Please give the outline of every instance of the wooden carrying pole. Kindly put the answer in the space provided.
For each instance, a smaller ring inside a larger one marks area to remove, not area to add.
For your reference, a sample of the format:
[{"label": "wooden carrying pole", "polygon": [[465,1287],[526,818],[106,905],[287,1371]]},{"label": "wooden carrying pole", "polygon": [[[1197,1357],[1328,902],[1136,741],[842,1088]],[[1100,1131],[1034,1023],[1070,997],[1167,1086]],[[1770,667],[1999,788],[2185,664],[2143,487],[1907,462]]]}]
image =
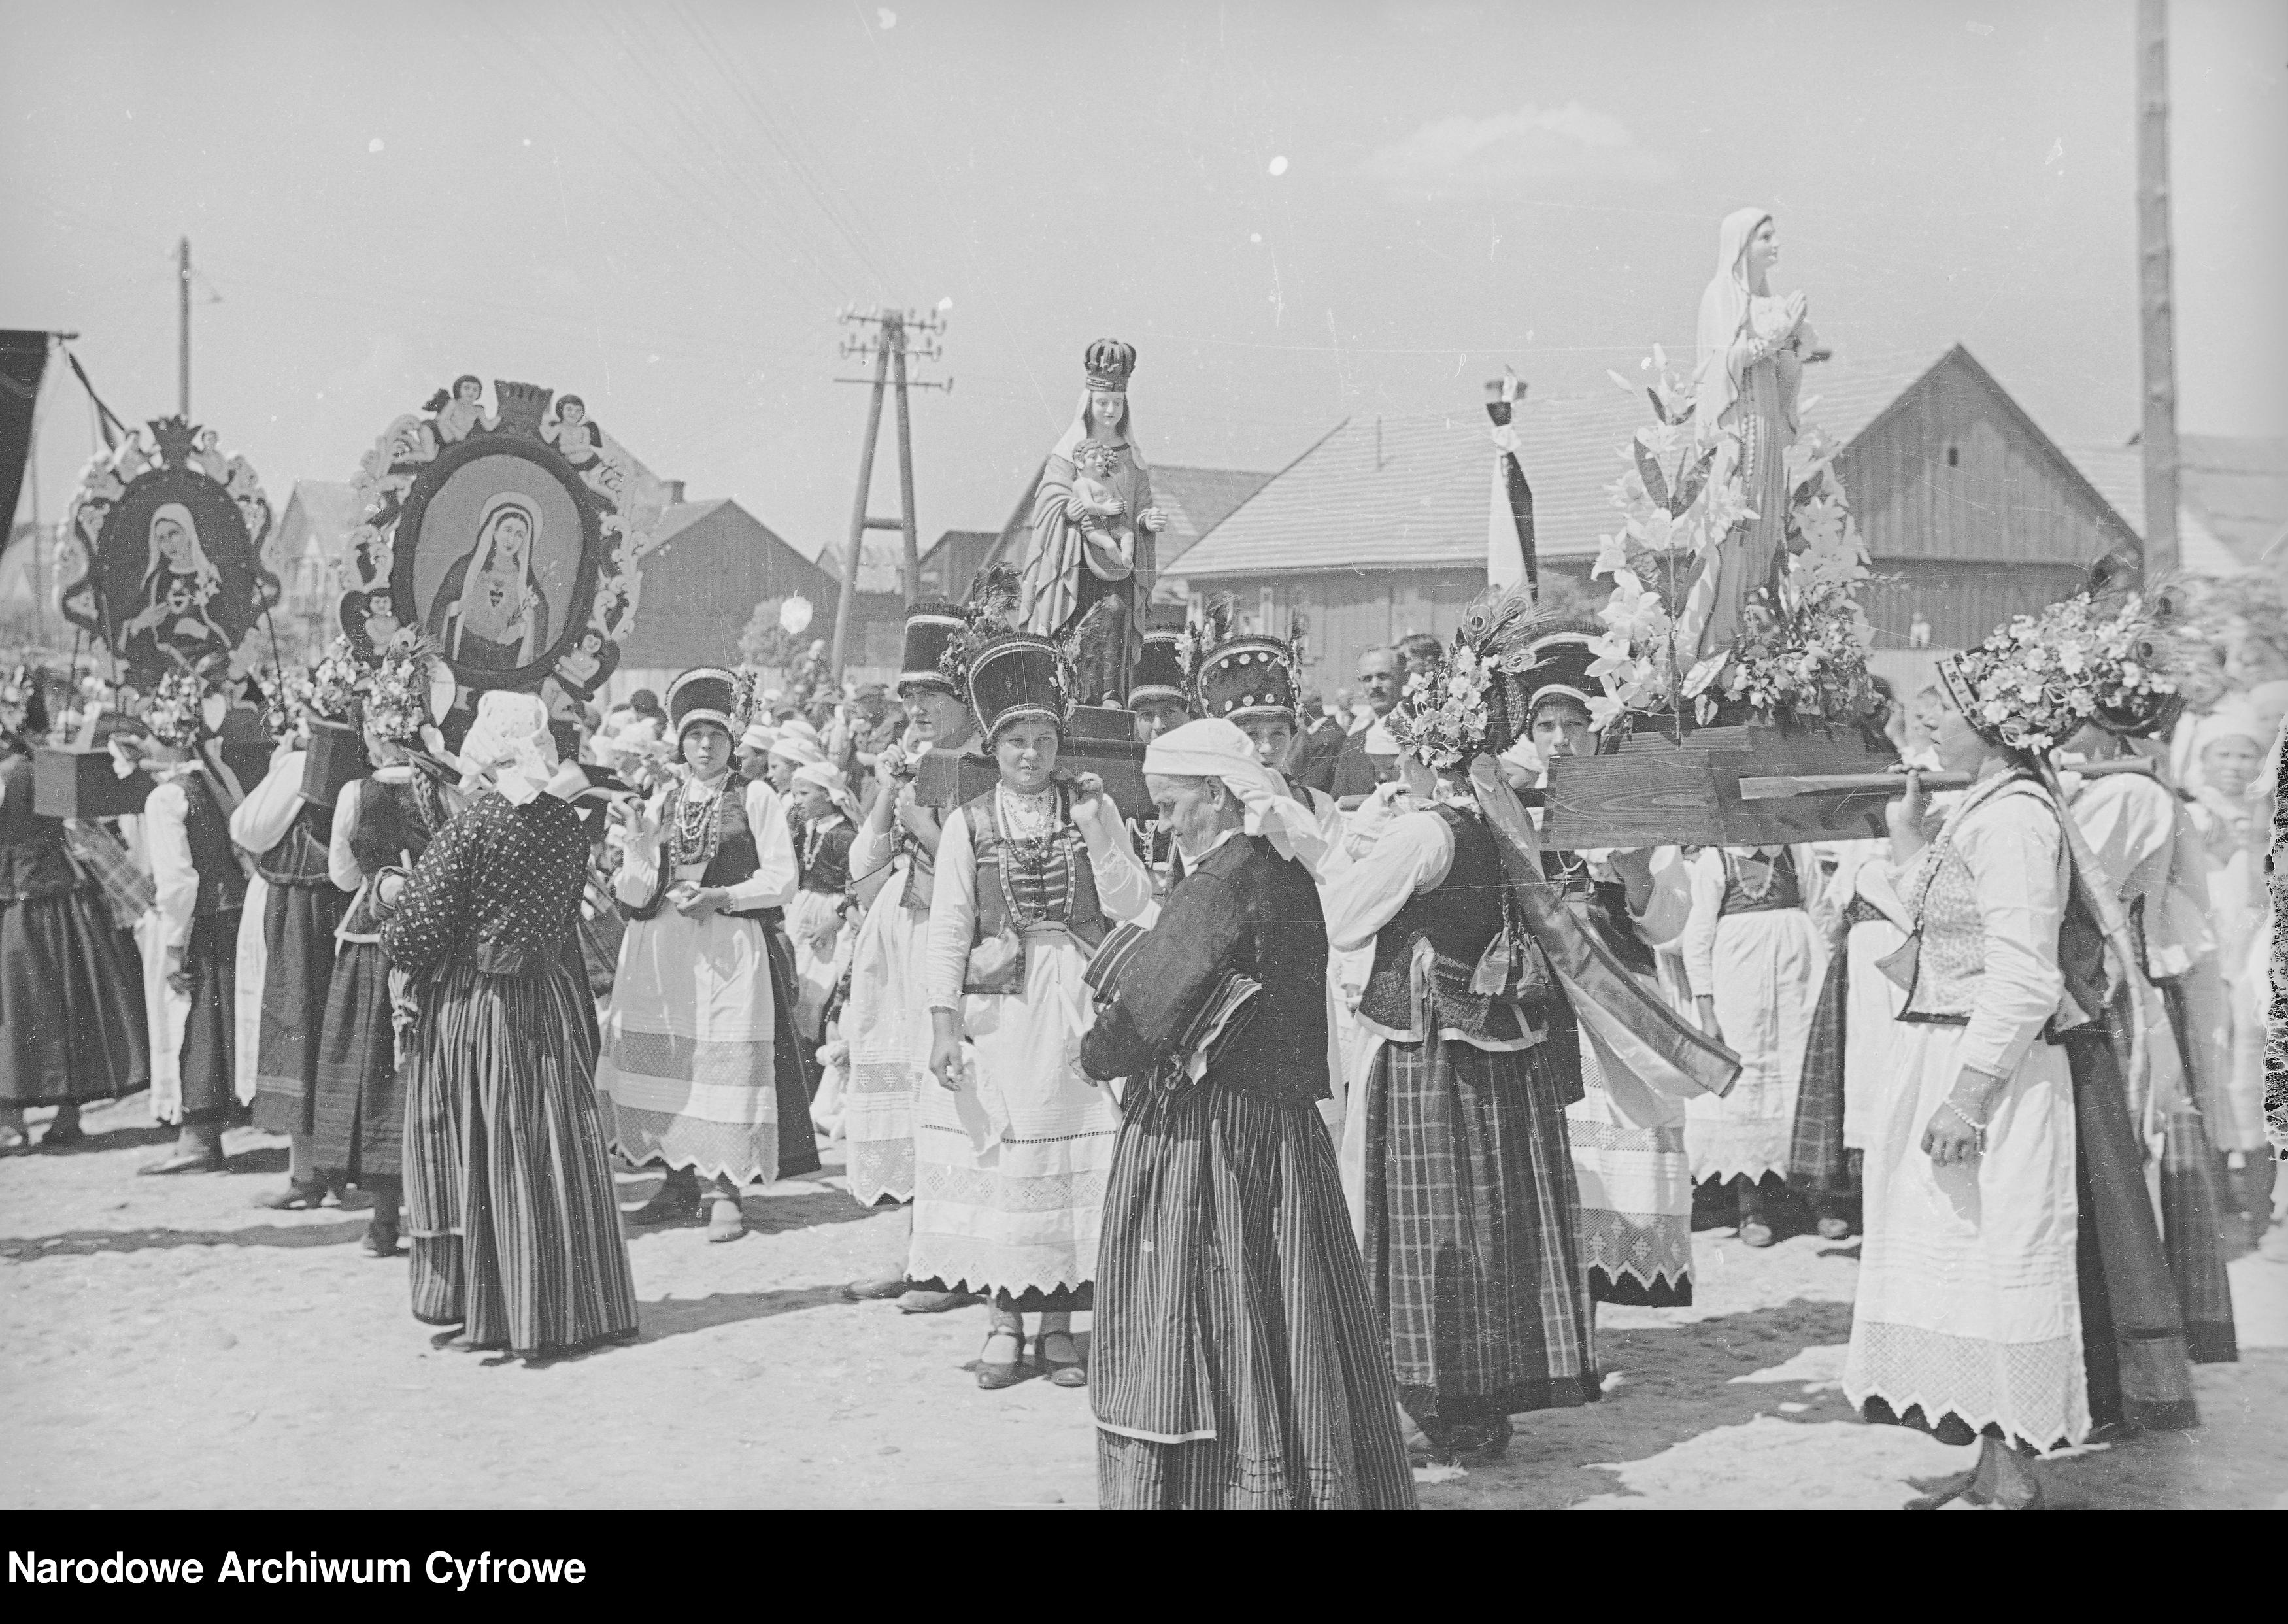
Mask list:
[{"label": "wooden carrying pole", "polygon": [[[1790,799],[1799,796],[1841,793],[1874,795],[1887,799],[1905,793],[1908,774],[1889,773],[1755,776],[1742,777],[1738,782],[1743,800]],[[2117,760],[2073,765],[2063,769],[2079,776],[2096,777],[2128,773],[2153,776],[2153,763],[2143,758],[2125,758]],[[1916,775],[1927,794],[1966,789],[1974,781],[1969,774],[1923,771]]]},{"label": "wooden carrying pole", "polygon": [[2141,442],[2144,498],[2143,578],[2149,584],[2179,568],[2179,457],[2173,354],[2173,269],[2169,201],[2167,28],[2165,0],[2137,0],[2137,131],[2140,318],[2142,386]]}]

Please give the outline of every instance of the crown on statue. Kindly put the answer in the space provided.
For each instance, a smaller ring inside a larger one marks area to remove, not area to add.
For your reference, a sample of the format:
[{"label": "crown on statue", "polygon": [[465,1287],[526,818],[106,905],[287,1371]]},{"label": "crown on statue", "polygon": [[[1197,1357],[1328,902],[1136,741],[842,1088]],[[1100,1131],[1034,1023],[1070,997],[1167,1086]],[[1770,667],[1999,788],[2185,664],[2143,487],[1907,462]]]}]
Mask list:
[{"label": "crown on statue", "polygon": [[1088,386],[1092,389],[1124,391],[1136,361],[1136,352],[1133,346],[1116,339],[1102,338],[1092,343],[1085,352],[1084,362]]},{"label": "crown on statue", "polygon": [[179,467],[188,463],[200,431],[185,418],[179,415],[152,419],[148,426],[163,463]]},{"label": "crown on statue", "polygon": [[546,386],[496,378],[495,387],[500,431],[536,438],[554,391]]}]

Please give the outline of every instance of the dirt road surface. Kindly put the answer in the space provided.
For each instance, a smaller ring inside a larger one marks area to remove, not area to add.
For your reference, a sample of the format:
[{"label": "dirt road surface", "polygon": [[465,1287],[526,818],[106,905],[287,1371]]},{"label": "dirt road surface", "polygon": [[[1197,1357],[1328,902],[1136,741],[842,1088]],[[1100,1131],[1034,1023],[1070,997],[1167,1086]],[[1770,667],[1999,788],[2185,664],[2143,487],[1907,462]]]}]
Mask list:
[{"label": "dirt road surface", "polygon": [[[1093,1441],[1085,1394],[1032,1380],[1001,1393],[979,1392],[969,1372],[985,1328],[977,1309],[924,1318],[843,1300],[838,1287],[902,1255],[902,1217],[862,1211],[827,1174],[748,1197],[750,1236],[711,1246],[695,1228],[637,1232],[630,1242],[642,1311],[640,1341],[537,1369],[434,1349],[408,1312],[406,1264],[362,1255],[363,1212],[270,1213],[254,1204],[284,1184],[284,1142],[245,1129],[230,1134],[231,1173],[151,1181],[133,1174],[170,1140],[137,1099],[89,1111],[84,1148],[0,1161],[0,1369],[6,1372],[11,1445],[0,1453],[0,1503],[26,1507],[1092,1506]],[[1838,1388],[1858,1246],[1802,1237],[1756,1252],[1720,1230],[1697,1236],[1700,1302],[1688,1310],[1601,1310],[1602,1404],[1523,1420],[1507,1460],[1422,1486],[1430,1508],[1893,1507],[1969,1457],[1916,1433],[1859,1423]],[[2205,1426],[2193,1433],[2140,1435],[2046,1467],[2058,1500],[2090,1507],[2288,1507],[2288,1232],[2232,1266],[2243,1358],[2197,1370]],[[656,1184],[632,1174],[619,1182],[631,1206]]]}]

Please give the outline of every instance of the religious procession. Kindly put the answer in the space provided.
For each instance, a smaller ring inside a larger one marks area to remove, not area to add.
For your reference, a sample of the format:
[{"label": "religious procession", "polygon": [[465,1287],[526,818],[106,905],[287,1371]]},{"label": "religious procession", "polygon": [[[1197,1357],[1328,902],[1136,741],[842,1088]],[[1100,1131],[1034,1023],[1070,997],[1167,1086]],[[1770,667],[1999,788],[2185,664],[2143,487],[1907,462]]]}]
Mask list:
[{"label": "religious procession", "polygon": [[[1063,338],[1065,425],[1010,523],[960,576],[926,585],[907,550],[889,665],[862,680],[843,642],[854,610],[868,492],[862,484],[832,638],[804,599],[780,600],[754,649],[677,632],[684,660],[638,662],[645,623],[671,620],[676,513],[586,397],[467,371],[377,427],[325,575],[325,637],[298,660],[282,653],[280,514],[246,458],[187,413],[114,423],[59,530],[75,573],[56,589],[68,658],[17,665],[0,684],[0,1187],[12,1185],[12,1234],[50,1170],[98,1166],[101,1196],[136,1204],[140,1240],[51,1222],[7,1269],[52,1281],[74,1256],[126,1292],[131,1267],[251,1246],[294,1251],[300,1341],[234,1341],[241,1381],[348,1341],[392,1363],[368,1388],[459,1392],[546,1425],[521,1382],[629,1381],[611,1403],[654,1416],[677,1404],[742,1440],[672,1502],[749,1504],[733,1471],[748,1445],[730,1408],[767,1412],[806,1381],[803,1363],[906,1392],[882,1455],[1007,1421],[1021,1447],[1049,1434],[1102,1509],[1403,1509],[1577,1502],[1557,1492],[1621,1444],[1631,1405],[1715,1405],[1750,1455],[1811,1418],[1843,1439],[1900,1440],[1852,1501],[1917,1509],[2190,1503],[2205,1489],[2171,1441],[2247,1428],[2243,1451],[2271,1454],[2244,1410],[2271,1393],[2268,1328],[2240,1389],[2203,1385],[2242,1359],[2240,1318],[2279,1321],[2281,1059],[2266,1055],[2275,981],[2288,574],[2157,567],[2133,535],[1958,645],[1886,662],[1870,614],[1887,588],[1870,553],[1877,461],[1820,426],[1820,374],[1853,317],[1777,283],[1779,211],[1752,205],[1673,224],[1710,266],[1688,354],[1657,350],[1617,377],[1628,413],[1599,464],[1604,506],[1577,535],[1537,451],[1525,386],[1512,372],[1467,409],[1486,565],[1465,601],[1391,625],[1335,665],[1301,613],[1218,587],[1140,436],[1163,360],[1134,330]],[[1676,1328],[1810,1311],[1824,1332],[1759,1358],[1712,1350],[1637,1375]],[[777,1447],[783,1503],[1007,1503],[891,1467],[837,1501]],[[71,1434],[39,1433],[11,1498],[48,1504]],[[301,1504],[442,1503],[347,1471]],[[282,1499],[275,1480],[202,1479],[201,1504]],[[615,1447],[711,1449],[632,1418]],[[641,1362],[672,1338],[718,1337],[696,1367]],[[923,1334],[936,1352],[891,1374],[880,1349]],[[791,1340],[733,1357],[728,1337],[771,1325]],[[2215,1493],[2276,1497],[2261,1461]],[[1805,1402],[1723,1407],[1798,1381]]]}]

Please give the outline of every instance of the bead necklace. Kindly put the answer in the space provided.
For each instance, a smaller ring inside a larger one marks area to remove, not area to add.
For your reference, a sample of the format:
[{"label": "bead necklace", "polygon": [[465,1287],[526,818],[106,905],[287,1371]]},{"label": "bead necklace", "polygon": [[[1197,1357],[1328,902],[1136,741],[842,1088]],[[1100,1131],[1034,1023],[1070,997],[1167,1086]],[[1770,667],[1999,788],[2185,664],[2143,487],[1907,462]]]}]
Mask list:
[{"label": "bead necklace", "polygon": [[[676,789],[671,843],[672,859],[678,864],[711,864],[719,843],[721,800],[729,778],[727,774],[709,787],[689,780]],[[695,788],[702,792],[698,797],[693,794]]]}]

